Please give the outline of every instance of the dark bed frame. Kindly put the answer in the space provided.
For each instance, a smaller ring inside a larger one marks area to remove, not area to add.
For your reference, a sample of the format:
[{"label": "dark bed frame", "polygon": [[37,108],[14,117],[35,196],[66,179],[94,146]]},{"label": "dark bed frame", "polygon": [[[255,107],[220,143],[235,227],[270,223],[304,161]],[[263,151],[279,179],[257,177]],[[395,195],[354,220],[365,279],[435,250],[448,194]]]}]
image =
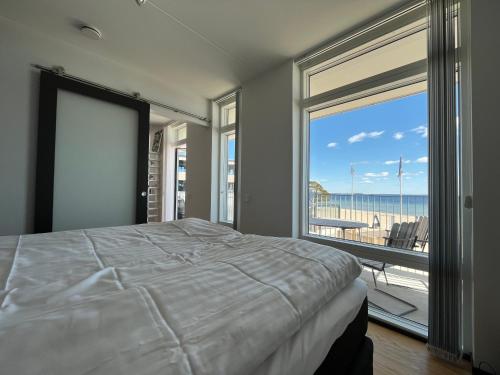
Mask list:
[{"label": "dark bed frame", "polygon": [[348,326],[342,335],[334,342],[327,355],[320,367],[316,370],[315,375],[373,375],[373,343],[370,338],[366,337],[368,325],[368,302],[366,297],[356,317]]}]

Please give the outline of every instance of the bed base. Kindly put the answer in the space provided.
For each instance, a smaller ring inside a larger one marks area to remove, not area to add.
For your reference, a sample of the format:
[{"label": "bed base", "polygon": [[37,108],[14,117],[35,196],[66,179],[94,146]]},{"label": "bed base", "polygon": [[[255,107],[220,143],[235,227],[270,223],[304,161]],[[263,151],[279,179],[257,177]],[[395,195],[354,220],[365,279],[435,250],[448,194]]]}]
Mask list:
[{"label": "bed base", "polygon": [[373,375],[373,344],[370,338],[365,336],[367,331],[368,323],[368,302],[366,297],[356,317],[348,326],[342,335],[334,342],[322,364],[316,371],[314,375]]}]

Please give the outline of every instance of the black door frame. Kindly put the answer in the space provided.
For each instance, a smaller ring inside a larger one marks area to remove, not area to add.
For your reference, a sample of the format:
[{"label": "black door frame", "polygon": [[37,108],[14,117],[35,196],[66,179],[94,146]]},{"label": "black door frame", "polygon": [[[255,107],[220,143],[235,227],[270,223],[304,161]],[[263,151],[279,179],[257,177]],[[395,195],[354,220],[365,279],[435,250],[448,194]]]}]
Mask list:
[{"label": "black door frame", "polygon": [[149,121],[150,107],[149,103],[112,92],[72,79],[67,78],[50,72],[42,71],[40,77],[38,132],[36,179],[34,228],[35,233],[52,232],[55,148],[57,109],[57,100],[58,90],[64,90],[129,108],[138,111],[138,148],[136,196],[136,223],[147,223],[147,197],[142,197],[142,192],[148,192],[148,160],[149,138]]}]

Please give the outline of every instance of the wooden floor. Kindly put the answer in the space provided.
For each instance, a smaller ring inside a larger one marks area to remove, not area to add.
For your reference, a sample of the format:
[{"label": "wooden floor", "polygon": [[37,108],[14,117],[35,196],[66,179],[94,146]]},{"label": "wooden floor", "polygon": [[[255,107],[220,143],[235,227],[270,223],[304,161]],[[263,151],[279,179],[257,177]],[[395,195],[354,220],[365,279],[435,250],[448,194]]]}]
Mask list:
[{"label": "wooden floor", "polygon": [[465,363],[460,366],[456,366],[445,361],[440,360],[430,355],[424,343],[401,334],[394,331],[370,322],[367,335],[371,338],[374,344],[374,375],[389,374],[403,374],[407,375],[416,374],[423,375],[430,374],[435,375],[470,374],[471,372],[469,363]]}]

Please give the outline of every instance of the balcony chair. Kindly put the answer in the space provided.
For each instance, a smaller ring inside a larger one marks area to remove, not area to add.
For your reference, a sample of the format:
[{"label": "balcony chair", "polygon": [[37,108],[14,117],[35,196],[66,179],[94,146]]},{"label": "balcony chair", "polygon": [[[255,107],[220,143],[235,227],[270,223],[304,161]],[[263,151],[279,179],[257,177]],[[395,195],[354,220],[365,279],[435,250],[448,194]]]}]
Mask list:
[{"label": "balcony chair", "polygon": [[418,227],[417,226],[416,237],[416,242],[414,247],[419,250],[423,252],[428,242],[429,230],[429,220],[427,216],[420,216],[417,221]]},{"label": "balcony chair", "polygon": [[[385,246],[402,249],[413,250],[414,247],[417,241],[417,234],[419,225],[419,221],[409,223],[405,222],[401,223],[394,223],[387,237],[384,237],[385,241]],[[375,288],[373,289],[378,292],[386,295],[408,306],[410,308],[402,312],[397,316],[403,316],[415,311],[418,309],[415,305],[378,288],[377,283],[377,278],[374,271],[382,272],[384,276],[387,285],[392,285],[400,287],[405,287],[403,286],[389,283],[385,272],[386,262],[382,262],[364,259],[361,260],[362,265],[371,269]],[[373,303],[377,308],[387,311],[387,310],[380,306]]]}]

